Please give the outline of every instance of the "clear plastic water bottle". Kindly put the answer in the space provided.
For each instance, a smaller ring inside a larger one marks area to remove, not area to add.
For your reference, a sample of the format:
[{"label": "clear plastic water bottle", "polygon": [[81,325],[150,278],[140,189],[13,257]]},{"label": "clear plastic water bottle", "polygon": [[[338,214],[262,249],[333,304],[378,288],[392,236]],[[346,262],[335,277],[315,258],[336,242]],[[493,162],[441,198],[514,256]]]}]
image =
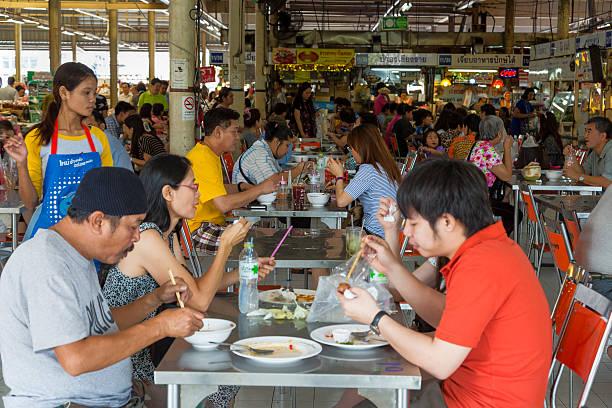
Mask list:
[{"label": "clear plastic water bottle", "polygon": [[259,308],[259,302],[257,285],[258,277],[258,264],[257,255],[253,247],[253,242],[244,242],[244,248],[241,252],[239,258],[239,277],[240,281],[239,296],[239,309],[241,313],[248,313]]},{"label": "clear plastic water bottle", "polygon": [[388,277],[384,274],[377,271],[373,268],[371,267],[369,268],[370,276],[370,282],[375,283],[388,287],[389,282]]}]

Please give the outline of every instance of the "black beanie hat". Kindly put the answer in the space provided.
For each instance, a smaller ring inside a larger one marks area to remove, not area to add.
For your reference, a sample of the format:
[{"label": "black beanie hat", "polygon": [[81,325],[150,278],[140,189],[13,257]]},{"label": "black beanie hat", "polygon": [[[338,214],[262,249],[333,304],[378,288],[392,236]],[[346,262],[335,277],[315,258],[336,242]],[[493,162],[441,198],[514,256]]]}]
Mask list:
[{"label": "black beanie hat", "polygon": [[145,190],[138,176],[126,169],[114,167],[100,167],[89,170],[82,179],[70,207],[77,210],[92,212],[100,211],[107,215],[120,217],[130,215],[146,213],[148,208]]}]

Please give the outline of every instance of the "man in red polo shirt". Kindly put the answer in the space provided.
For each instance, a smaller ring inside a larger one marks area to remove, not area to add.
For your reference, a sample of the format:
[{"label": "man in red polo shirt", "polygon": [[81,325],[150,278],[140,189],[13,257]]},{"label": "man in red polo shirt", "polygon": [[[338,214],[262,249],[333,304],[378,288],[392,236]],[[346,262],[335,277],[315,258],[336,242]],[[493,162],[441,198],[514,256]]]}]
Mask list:
[{"label": "man in red polo shirt", "polygon": [[379,331],[403,357],[443,382],[423,382],[423,392],[412,392],[411,407],[540,407],[545,399],[548,372],[552,353],[552,334],[547,301],[531,265],[521,248],[507,237],[501,222],[494,223],[488,199],[487,184],[481,172],[468,162],[452,160],[433,160],[416,167],[403,182],[397,194],[398,207],[406,218],[405,234],[410,237],[410,244],[425,257],[446,257],[451,260],[441,271],[446,281],[446,295],[428,287],[407,271],[385,241],[370,235],[366,241],[372,266],[378,271],[386,274],[393,285],[420,316],[436,329],[434,336],[418,333],[399,324],[379,309],[370,294],[358,288],[350,288],[357,296],[353,301],[338,295],[346,315]]}]

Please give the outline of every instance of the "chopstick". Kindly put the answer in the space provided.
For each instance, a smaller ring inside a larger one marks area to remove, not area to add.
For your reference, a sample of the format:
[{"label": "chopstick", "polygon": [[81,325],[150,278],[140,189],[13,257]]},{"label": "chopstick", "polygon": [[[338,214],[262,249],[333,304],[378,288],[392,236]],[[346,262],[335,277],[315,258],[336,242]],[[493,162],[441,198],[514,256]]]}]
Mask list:
[{"label": "chopstick", "polygon": [[273,258],[281,246],[282,244],[289,234],[293,227],[291,224],[283,237],[280,241],[277,246],[274,250],[270,256],[270,258]]},{"label": "chopstick", "polygon": [[345,281],[348,282],[349,278],[351,275],[357,263],[360,258],[363,251],[363,249],[360,249],[356,255],[355,261],[353,263],[347,276],[346,277]]},{"label": "chopstick", "polygon": [[[178,303],[181,308],[183,308],[185,307],[183,302],[181,299],[180,294],[177,290],[175,293],[177,298]],[[176,285],[176,281],[175,280],[172,272],[170,268],[168,271],[170,278],[171,281],[173,285]]]}]

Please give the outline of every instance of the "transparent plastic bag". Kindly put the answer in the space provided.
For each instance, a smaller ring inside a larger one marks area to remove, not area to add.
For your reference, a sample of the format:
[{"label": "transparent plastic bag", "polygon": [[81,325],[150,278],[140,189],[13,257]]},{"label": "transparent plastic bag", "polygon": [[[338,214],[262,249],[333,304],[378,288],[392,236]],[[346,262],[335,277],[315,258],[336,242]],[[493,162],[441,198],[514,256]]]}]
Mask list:
[{"label": "transparent plastic bag", "polygon": [[[315,322],[344,323],[353,321],[346,316],[336,296],[337,288],[340,283],[344,282],[355,260],[354,256],[344,263],[334,268],[329,276],[320,277],[314,301],[310,310],[307,320],[308,323]],[[370,269],[367,259],[361,258],[357,263],[348,281],[351,287],[357,286],[366,290],[372,295],[381,309],[391,313],[397,312],[392,296],[386,287],[382,284],[369,281]]]}]

